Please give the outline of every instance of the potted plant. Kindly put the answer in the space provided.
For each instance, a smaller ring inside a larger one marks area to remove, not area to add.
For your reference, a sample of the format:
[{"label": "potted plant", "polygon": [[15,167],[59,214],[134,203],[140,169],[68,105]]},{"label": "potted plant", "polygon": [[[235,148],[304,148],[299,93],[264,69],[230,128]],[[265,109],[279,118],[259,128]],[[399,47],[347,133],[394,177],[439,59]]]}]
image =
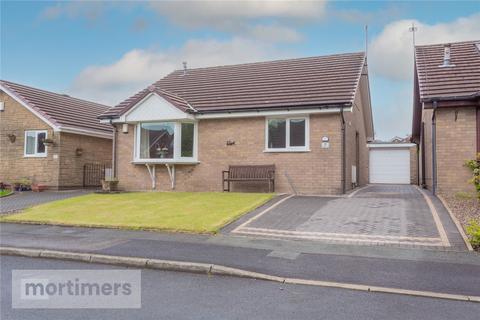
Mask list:
[{"label": "potted plant", "polygon": [[47,186],[45,185],[35,183],[34,182],[31,186],[32,191],[37,192],[41,192],[47,189]]},{"label": "potted plant", "polygon": [[15,191],[30,191],[31,189],[32,181],[27,178],[22,178],[18,180],[13,182]]},{"label": "potted plant", "polygon": [[108,179],[101,180],[102,186],[102,190],[106,192],[116,191],[117,185],[119,181],[115,178],[106,178]]}]

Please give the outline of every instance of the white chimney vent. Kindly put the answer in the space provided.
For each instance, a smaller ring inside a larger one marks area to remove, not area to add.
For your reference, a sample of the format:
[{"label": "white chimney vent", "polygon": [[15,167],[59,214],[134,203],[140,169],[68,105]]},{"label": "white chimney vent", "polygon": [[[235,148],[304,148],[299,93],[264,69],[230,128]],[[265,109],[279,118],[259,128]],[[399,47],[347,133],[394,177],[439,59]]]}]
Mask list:
[{"label": "white chimney vent", "polygon": [[445,44],[444,47],[444,55],[443,64],[439,66],[442,67],[452,67],[456,65],[452,64],[451,63],[451,45],[449,44]]}]

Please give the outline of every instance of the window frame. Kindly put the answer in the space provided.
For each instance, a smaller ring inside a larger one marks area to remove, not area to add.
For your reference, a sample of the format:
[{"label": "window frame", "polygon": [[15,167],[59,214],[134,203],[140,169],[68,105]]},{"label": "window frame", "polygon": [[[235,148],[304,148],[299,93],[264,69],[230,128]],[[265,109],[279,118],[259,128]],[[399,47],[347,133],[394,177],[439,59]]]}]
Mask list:
[{"label": "window frame", "polygon": [[[264,152],[310,152],[309,115],[302,115],[294,116],[290,115],[288,116],[274,116],[265,118],[265,147]],[[286,148],[269,148],[268,144],[269,138],[269,129],[268,131],[269,120],[286,120],[286,128],[285,132],[286,136]],[[305,146],[290,146],[290,120],[305,120]]]},{"label": "window frame", "polygon": [[[176,120],[172,121],[166,120],[160,121],[144,121],[136,123],[134,133],[134,142],[133,163],[163,163],[167,164],[170,163],[198,163],[198,122],[196,121],[184,120],[180,121]],[[141,135],[140,133],[141,129],[141,125],[146,123],[152,124],[159,123],[172,123],[174,126],[174,147],[173,158],[140,158],[140,147],[141,145],[140,141]],[[191,123],[194,125],[193,150],[193,157],[181,157],[181,127],[182,123]]]},{"label": "window frame", "polygon": [[[25,130],[24,135],[24,157],[29,158],[42,158],[47,157],[48,149],[49,148],[45,145],[44,144],[45,150],[44,152],[37,152],[38,150],[38,135],[42,133],[46,134],[45,135],[45,139],[49,138],[48,137],[48,130]],[[28,133],[35,133],[35,147],[34,151],[36,151],[32,154],[27,154],[27,137]]]}]

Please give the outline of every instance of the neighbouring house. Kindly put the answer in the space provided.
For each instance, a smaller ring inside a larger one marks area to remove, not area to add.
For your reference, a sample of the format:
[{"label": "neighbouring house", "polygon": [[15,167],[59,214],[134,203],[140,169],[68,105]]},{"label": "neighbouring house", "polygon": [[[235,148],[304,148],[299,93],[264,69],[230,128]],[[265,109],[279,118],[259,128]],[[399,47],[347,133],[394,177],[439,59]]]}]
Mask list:
[{"label": "neighbouring house", "polygon": [[[84,167],[89,164],[100,165],[111,163],[112,153],[112,126],[98,122],[97,116],[106,111],[107,106],[71,97],[67,95],[54,93],[3,80],[0,83],[0,182],[11,184],[19,179],[25,178],[35,184],[39,184],[54,189],[83,187],[84,183]],[[96,168],[98,172],[93,172],[98,175],[100,168]]]},{"label": "neighbouring house", "polygon": [[419,145],[419,167],[420,183],[435,193],[453,193],[465,191],[473,191],[473,185],[467,181],[472,178],[472,172],[464,166],[466,160],[475,159],[476,153],[480,151],[480,40],[447,44],[415,46],[415,57],[414,94],[412,140]]},{"label": "neighbouring house", "polygon": [[[102,122],[116,125],[114,166],[120,189],[132,190],[222,191],[222,170],[227,170],[230,165],[275,165],[275,192],[314,194],[340,194],[356,186],[368,184],[368,158],[367,141],[373,140],[373,127],[367,66],[364,52],[193,69],[177,70],[101,115]],[[267,190],[267,183],[239,182],[233,184],[233,191]]]}]

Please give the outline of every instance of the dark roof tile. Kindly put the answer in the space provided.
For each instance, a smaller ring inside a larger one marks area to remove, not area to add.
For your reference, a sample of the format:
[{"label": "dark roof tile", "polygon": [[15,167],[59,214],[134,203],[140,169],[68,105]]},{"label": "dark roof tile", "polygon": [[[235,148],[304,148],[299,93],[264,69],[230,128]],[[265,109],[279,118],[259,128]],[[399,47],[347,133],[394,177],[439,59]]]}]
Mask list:
[{"label": "dark roof tile", "polygon": [[416,46],[416,69],[418,78],[420,98],[423,102],[433,98],[464,97],[471,96],[480,93],[480,51],[476,45],[479,41],[467,41],[463,42],[451,43],[451,64],[454,66],[446,67],[442,67],[444,56],[444,50],[445,44]]},{"label": "dark roof tile", "polygon": [[[168,99],[165,95],[172,95],[173,104],[184,111],[190,107],[200,112],[266,108],[283,108],[307,106],[321,106],[353,103],[354,97],[365,60],[364,52],[324,56],[252,63],[193,69],[188,69],[185,75],[183,70],[176,70],[154,84],[156,92],[161,91],[164,98]],[[104,118],[120,116],[141,100],[149,92],[147,88],[112,108],[100,117]]]},{"label": "dark roof tile", "polygon": [[112,132],[111,126],[106,124],[101,124],[97,118],[99,115],[108,110],[109,106],[104,105],[72,97],[62,94],[55,93],[3,80],[0,80],[0,84],[2,85],[19,99],[39,113],[50,121],[55,125],[59,127],[65,127],[101,133],[108,133]]}]

